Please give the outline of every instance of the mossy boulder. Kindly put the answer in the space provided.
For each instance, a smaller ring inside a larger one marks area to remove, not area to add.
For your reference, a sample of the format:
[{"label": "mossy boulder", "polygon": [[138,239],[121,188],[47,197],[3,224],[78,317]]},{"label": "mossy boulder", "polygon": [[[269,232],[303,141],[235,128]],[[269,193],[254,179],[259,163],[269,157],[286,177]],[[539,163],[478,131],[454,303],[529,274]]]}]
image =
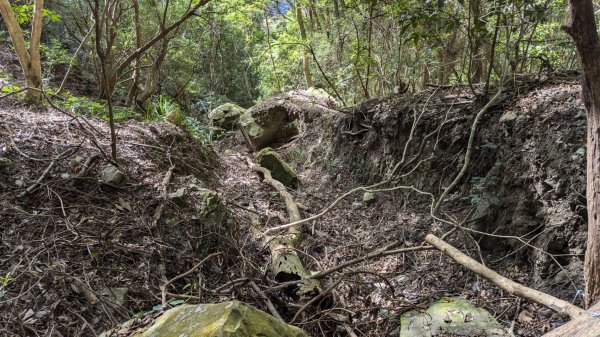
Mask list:
[{"label": "mossy boulder", "polygon": [[230,103],[226,103],[212,110],[208,115],[209,119],[211,120],[213,125],[228,130],[230,130],[236,126],[241,116],[246,110],[240,106]]},{"label": "mossy boulder", "polygon": [[[216,304],[182,305],[167,311],[150,326],[143,328],[139,331],[132,334],[132,337],[265,337],[309,337],[304,331],[296,327],[288,325],[272,316],[245,303],[238,301],[229,301]],[[126,331],[128,327],[133,325],[133,320],[124,324],[120,330]],[[111,331],[100,336],[110,336]]]},{"label": "mossy boulder", "polygon": [[273,178],[279,181],[283,184],[288,187],[293,188],[297,187],[298,183],[298,178],[297,174],[288,164],[281,160],[275,151],[271,148],[268,147],[263,149],[257,153],[256,157],[260,165],[266,168],[270,171]]},{"label": "mossy boulder", "polygon": [[377,201],[377,199],[376,195],[372,192],[365,192],[363,195],[363,203],[366,205],[371,205]]},{"label": "mossy boulder", "polygon": [[490,313],[483,309],[475,306],[465,299],[457,298],[444,297],[429,307],[425,312],[414,310],[406,313],[401,316],[401,324],[400,337],[429,337],[436,336],[440,333],[455,336],[479,336],[494,337],[509,336],[506,332]]}]

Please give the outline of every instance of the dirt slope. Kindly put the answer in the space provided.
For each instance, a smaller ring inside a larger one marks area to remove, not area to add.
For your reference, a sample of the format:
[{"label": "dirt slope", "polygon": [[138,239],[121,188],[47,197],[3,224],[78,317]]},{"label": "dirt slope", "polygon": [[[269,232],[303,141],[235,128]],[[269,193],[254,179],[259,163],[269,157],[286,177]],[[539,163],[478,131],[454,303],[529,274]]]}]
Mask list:
[{"label": "dirt slope", "polygon": [[[55,111],[33,111],[6,101],[1,103],[0,146],[0,215],[2,226],[0,274],[7,275],[0,289],[0,331],[22,336],[51,333],[66,336],[91,336],[137,313],[150,310],[160,302],[160,285],[186,271],[208,254],[217,251],[225,253],[170,287],[171,299],[207,302],[238,298],[265,309],[264,301],[245,284],[251,278],[267,294],[285,319],[290,320],[303,302],[273,288],[267,254],[250,232],[250,217],[255,214],[266,227],[287,223],[286,212],[281,197],[248,168],[244,157],[249,156],[241,136],[234,132],[210,149],[199,145],[191,137],[171,125],[128,122],[119,125],[121,165],[127,176],[122,186],[108,186],[98,183],[101,168],[108,163],[94,143],[106,151],[108,144],[106,123],[95,119],[82,120],[83,128],[69,116]],[[500,104],[486,114],[477,135],[474,156],[467,176],[441,209],[446,216],[470,219],[470,229],[505,235],[525,235],[522,240],[555,254],[554,258],[515,239],[481,236],[473,232],[461,232],[450,241],[473,256],[482,256],[491,267],[516,280],[570,300],[582,286],[580,277],[585,231],[584,167],[582,151],[586,120],[575,83],[562,80],[558,83],[545,82],[508,91]],[[411,97],[401,96],[369,101],[347,111],[300,120],[300,136],[275,147],[300,174],[300,187],[293,193],[305,217],[313,215],[350,188],[381,179],[402,155],[416,115],[419,119],[407,157],[417,154],[423,136],[435,132],[423,146],[417,168],[403,167],[406,177],[397,182],[439,195],[461,165],[470,124],[479,106],[467,90],[433,89]],[[325,278],[325,288],[339,281],[330,304],[306,310],[296,323],[313,335],[346,335],[345,324],[360,336],[391,336],[398,327],[398,315],[416,307],[424,307],[442,295],[462,296],[490,310],[507,328],[514,322],[516,335],[537,336],[561,323],[563,319],[532,303],[523,302],[504,293],[436,252],[426,251],[394,255],[357,264]],[[335,210],[307,227],[302,256],[308,269],[322,271],[392,243],[404,248],[417,245],[428,232],[443,234],[448,228],[433,221],[429,215],[429,198],[407,190],[378,194],[374,205],[364,206],[361,193],[344,200]],[[197,200],[205,189],[215,190],[227,202],[228,222],[216,224],[207,219]],[[189,202],[169,201],[158,227],[151,227],[169,166],[176,166],[167,192],[186,188]],[[128,299],[119,308],[105,289],[128,287]],[[18,197],[42,175],[54,158],[55,163],[34,192]],[[78,176],[87,158],[100,155],[84,176]]]}]

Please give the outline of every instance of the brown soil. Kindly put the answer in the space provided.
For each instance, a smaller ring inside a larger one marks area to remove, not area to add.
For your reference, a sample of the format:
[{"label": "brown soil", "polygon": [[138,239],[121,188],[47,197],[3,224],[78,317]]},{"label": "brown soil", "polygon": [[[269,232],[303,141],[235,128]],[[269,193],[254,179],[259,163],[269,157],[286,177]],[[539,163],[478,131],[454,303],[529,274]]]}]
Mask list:
[{"label": "brown soil", "polygon": [[[282,316],[289,320],[304,302],[284,293],[269,290],[274,284],[268,266],[268,253],[251,234],[249,215],[257,213],[266,228],[286,223],[286,210],[280,196],[247,167],[244,156],[249,156],[241,136],[235,132],[215,144],[215,150],[201,146],[181,130],[166,123],[127,122],[119,125],[119,164],[128,177],[121,186],[105,186],[98,182],[99,171],[107,162],[93,142],[97,142],[104,152],[108,150],[107,124],[90,118],[80,126],[73,118],[58,111],[37,111],[0,100],[0,180],[2,231],[0,275],[7,275],[0,287],[0,332],[20,336],[54,334],[58,336],[94,335],[160,303],[160,286],[167,280],[185,272],[209,254],[221,250],[223,254],[168,290],[193,303],[237,298],[266,309],[259,296],[243,283],[251,277],[273,302]],[[519,91],[510,89],[502,102],[486,114],[477,134],[475,155],[467,176],[441,209],[444,215],[473,220],[468,228],[503,235],[523,236],[524,241],[555,255],[551,257],[510,237],[493,237],[462,230],[448,241],[512,279],[570,300],[582,286],[580,265],[585,239],[584,165],[580,156],[586,121],[576,84],[561,79],[560,83],[537,83]],[[480,104],[455,103],[475,100],[468,90],[433,90],[410,97],[399,96],[370,101],[339,114],[306,118],[300,123],[300,135],[276,149],[300,173],[300,187],[292,192],[306,217],[314,215],[350,188],[381,179],[401,155],[415,116],[423,112],[416,128],[415,145],[445,119],[449,121],[423,149],[422,158],[428,159],[401,182],[438,195],[460,167],[470,124]],[[500,322],[520,336],[539,336],[565,319],[505,293],[434,250],[385,257],[357,264],[323,279],[325,289],[341,278],[330,301],[307,310],[296,324],[313,335],[345,336],[344,323],[360,336],[397,336],[400,313],[425,307],[443,295],[462,296],[491,311]],[[444,234],[450,228],[432,220],[429,214],[430,199],[410,191],[377,194],[378,199],[371,207],[362,204],[362,194],[353,195],[324,217],[307,227],[301,254],[308,270],[325,270],[392,243],[404,248],[419,245],[426,233]],[[196,189],[208,188],[216,191],[226,200],[236,230],[224,232],[199,215],[201,211],[193,201],[181,206],[170,202],[157,229],[150,226],[160,199],[163,178],[172,164],[176,167],[168,192],[187,187],[193,200]],[[105,288],[129,287],[129,297],[122,307],[116,306],[105,292]],[[18,197],[39,178],[54,159],[55,165],[33,193]],[[87,157],[101,155],[84,177],[76,177]],[[517,121],[500,123],[499,118],[506,110],[516,111]],[[410,146],[408,156],[416,155],[418,146]]]}]

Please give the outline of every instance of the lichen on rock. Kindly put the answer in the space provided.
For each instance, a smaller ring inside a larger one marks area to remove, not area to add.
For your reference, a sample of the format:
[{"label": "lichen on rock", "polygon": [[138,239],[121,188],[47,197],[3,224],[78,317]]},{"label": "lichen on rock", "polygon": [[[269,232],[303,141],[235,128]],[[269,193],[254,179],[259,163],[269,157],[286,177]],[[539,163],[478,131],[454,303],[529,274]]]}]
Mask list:
[{"label": "lichen on rock", "polygon": [[230,130],[236,126],[241,115],[247,110],[237,105],[232,103],[226,103],[214,109],[208,114],[208,118],[212,121],[213,125],[217,126],[226,130]]},{"label": "lichen on rock", "polygon": [[134,334],[133,337],[258,337],[307,337],[308,335],[301,329],[287,324],[266,313],[240,301],[229,301],[216,304],[182,305],[167,311],[145,330]]},{"label": "lichen on rock", "polygon": [[436,336],[440,333],[455,336],[480,336],[493,337],[508,336],[503,328],[494,318],[491,314],[484,309],[475,306],[465,299],[457,298],[444,297],[432,305],[424,312],[414,310],[406,313],[401,316],[401,324],[400,337],[429,337]]}]

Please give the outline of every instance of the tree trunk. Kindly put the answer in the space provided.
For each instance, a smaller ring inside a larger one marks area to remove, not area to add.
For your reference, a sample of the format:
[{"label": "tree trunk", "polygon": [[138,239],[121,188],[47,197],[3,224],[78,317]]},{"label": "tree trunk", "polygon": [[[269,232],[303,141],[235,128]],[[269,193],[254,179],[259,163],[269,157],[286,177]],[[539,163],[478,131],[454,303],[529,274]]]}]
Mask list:
[{"label": "tree trunk", "polygon": [[[21,29],[15,16],[8,0],[0,0],[0,12],[10,34],[14,47],[19,59],[26,82],[27,87],[41,89],[42,85],[41,64],[39,49],[43,19],[43,10],[44,0],[35,0],[34,7],[34,14],[32,22],[30,46],[28,51],[25,40]],[[28,90],[25,99],[36,103],[41,103],[42,93],[37,90]]]},{"label": "tree trunk", "polygon": [[[309,56],[306,50],[306,46],[304,46],[303,55],[303,70],[305,78],[306,85],[307,89],[313,86],[312,77],[309,66]],[[302,38],[303,43],[306,43],[307,39],[306,29],[305,29],[303,16],[302,11],[302,7],[301,9],[300,3],[296,3],[296,12],[297,20],[300,32],[301,40]]]},{"label": "tree trunk", "polygon": [[571,8],[571,14],[570,19],[564,29],[574,40],[580,57],[582,73],[582,91],[584,103],[587,109],[588,128],[587,141],[587,197],[588,219],[588,237],[584,268],[585,280],[585,297],[587,306],[591,306],[600,301],[600,173],[600,56],[600,41],[597,33],[592,0],[570,0]]}]

